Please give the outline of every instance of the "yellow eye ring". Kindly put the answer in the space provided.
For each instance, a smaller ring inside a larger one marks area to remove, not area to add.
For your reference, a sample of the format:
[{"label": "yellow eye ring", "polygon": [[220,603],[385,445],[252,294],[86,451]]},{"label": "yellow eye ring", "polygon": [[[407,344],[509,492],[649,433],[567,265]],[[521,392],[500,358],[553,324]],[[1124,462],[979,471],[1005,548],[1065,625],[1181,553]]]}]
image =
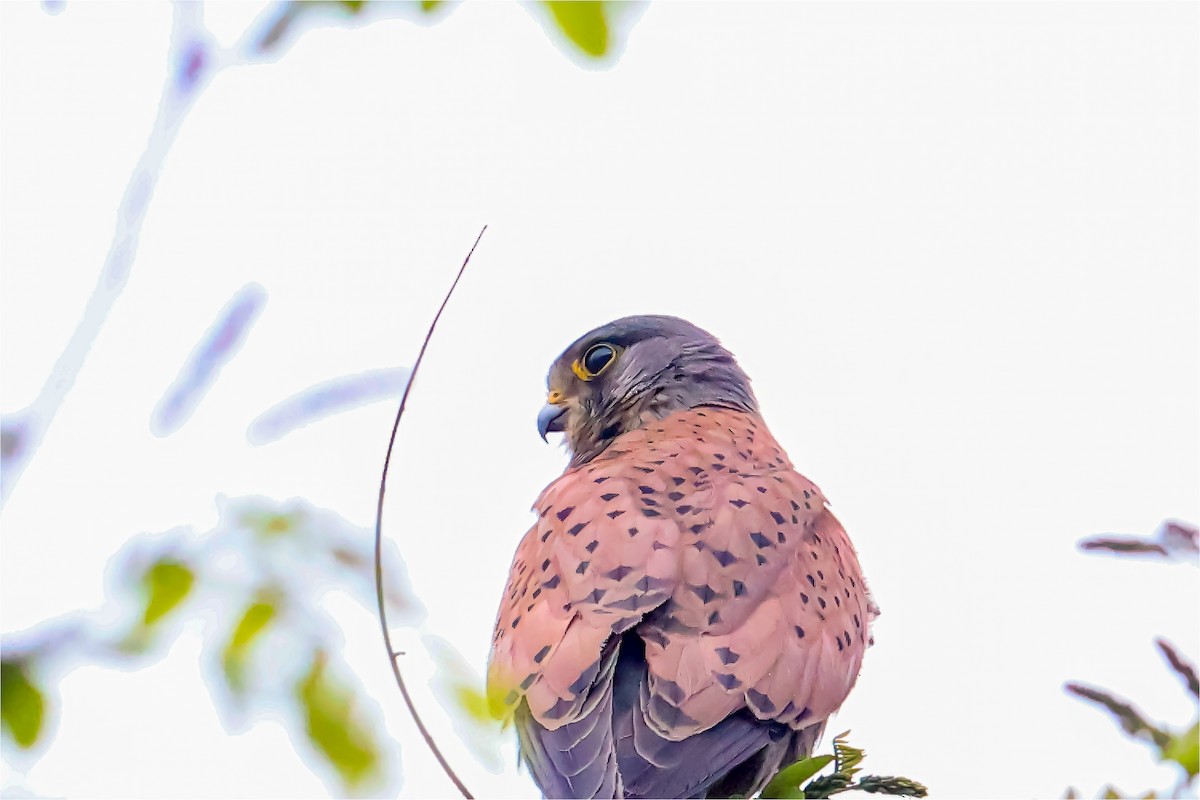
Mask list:
[{"label": "yellow eye ring", "polygon": [[619,352],[617,346],[607,343],[599,343],[589,348],[585,353],[582,359],[575,360],[572,364],[572,370],[578,378],[584,381],[590,381],[607,370],[616,359]]}]

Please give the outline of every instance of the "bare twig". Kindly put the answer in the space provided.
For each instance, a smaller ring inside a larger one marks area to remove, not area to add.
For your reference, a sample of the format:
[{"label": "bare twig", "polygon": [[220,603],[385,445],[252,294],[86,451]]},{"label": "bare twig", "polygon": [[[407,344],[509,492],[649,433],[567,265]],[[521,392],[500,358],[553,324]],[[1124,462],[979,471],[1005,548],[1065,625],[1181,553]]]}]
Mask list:
[{"label": "bare twig", "polygon": [[1069,692],[1106,708],[1129,736],[1151,742],[1161,751],[1169,744],[1171,738],[1168,734],[1146,720],[1144,716],[1128,702],[1118,698],[1105,691],[1075,683],[1068,683],[1065,688]]},{"label": "bare twig", "polygon": [[408,381],[402,394],[386,452],[379,489],[375,535],[375,570],[379,617],[385,648],[398,686],[408,709],[424,740],[446,774],[455,785],[464,798],[470,800],[473,796],[451,767],[424,724],[412,700],[400,671],[396,650],[392,643],[386,617],[384,598],[382,558],[382,519],[387,476],[399,424],[419,368],[436,326],[486,229],[486,224],[481,230],[465,259],[433,319],[411,369]]},{"label": "bare twig", "polygon": [[281,56],[284,37],[290,43],[307,27],[296,24],[298,17],[313,18],[313,23],[327,19],[358,26],[377,20],[398,17],[428,19],[432,7],[405,3],[370,3],[355,7],[350,4],[300,3],[282,0],[269,4],[233,48],[219,48],[204,23],[204,5],[190,0],[174,0],[167,75],[147,143],[129,179],[118,209],[112,240],[92,292],[73,333],[52,368],[37,396],[27,408],[5,415],[0,422],[0,463],[3,467],[3,480],[0,484],[0,509],[4,506],[29,462],[34,457],[90,354],[91,348],[125,288],[136,257],[142,228],[166,158],[188,114],[215,75],[228,68],[263,62]]},{"label": "bare twig", "polygon": [[242,287],[228,302],[180,370],[179,374],[160,400],[151,417],[151,430],[154,435],[164,437],[176,432],[193,414],[204,396],[215,382],[222,369],[239,350],[266,302],[267,292],[259,284],[252,282]]},{"label": "bare twig", "polygon": [[292,432],[320,419],[380,400],[396,398],[402,393],[410,375],[406,368],[384,368],[337,377],[306,388],[266,410],[252,421],[246,432],[247,440],[254,445],[262,445],[277,441]]},{"label": "bare twig", "polygon": [[1086,551],[1105,551],[1120,554],[1167,556],[1167,551],[1162,545],[1148,540],[1131,537],[1097,537],[1081,541],[1080,548]]},{"label": "bare twig", "polygon": [[1104,535],[1082,540],[1079,547],[1086,551],[1100,551],[1123,555],[1146,556],[1157,557],[1178,561],[1193,561],[1200,552],[1200,530],[1194,525],[1176,520],[1168,520],[1163,522],[1151,537],[1143,537],[1112,535]]},{"label": "bare twig", "polygon": [[174,2],[168,74],[148,142],[131,175],[120,204],[113,237],[95,286],[77,326],[32,404],[5,421],[10,437],[20,437],[5,451],[4,480],[0,487],[0,507],[5,502],[19,480],[25,467],[38,449],[83,366],[94,342],[126,284],[136,254],[142,228],[164,161],[187,113],[207,81],[220,65],[212,63],[209,35],[203,24],[203,9],[198,3]]},{"label": "bare twig", "polygon": [[1172,644],[1165,639],[1159,638],[1155,642],[1171,666],[1182,678],[1191,694],[1200,698],[1200,679],[1195,666],[1179,655]]}]

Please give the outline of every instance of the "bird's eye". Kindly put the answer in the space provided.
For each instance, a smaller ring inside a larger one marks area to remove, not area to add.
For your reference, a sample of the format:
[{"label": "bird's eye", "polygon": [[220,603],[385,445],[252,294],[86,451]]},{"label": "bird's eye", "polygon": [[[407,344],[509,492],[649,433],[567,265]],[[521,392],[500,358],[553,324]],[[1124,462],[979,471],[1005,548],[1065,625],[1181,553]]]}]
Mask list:
[{"label": "bird's eye", "polygon": [[616,349],[610,344],[597,344],[590,348],[585,354],[582,360],[582,367],[588,379],[596,376],[603,372],[614,360],[616,356]]}]

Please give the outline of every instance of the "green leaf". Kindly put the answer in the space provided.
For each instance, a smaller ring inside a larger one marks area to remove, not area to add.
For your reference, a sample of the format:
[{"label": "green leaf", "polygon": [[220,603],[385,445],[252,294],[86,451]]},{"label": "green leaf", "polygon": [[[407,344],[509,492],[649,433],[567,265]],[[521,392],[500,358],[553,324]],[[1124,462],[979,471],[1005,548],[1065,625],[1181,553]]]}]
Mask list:
[{"label": "green leaf", "polygon": [[853,747],[848,744],[847,738],[850,732],[846,731],[834,738],[833,742],[835,754],[835,772],[851,780],[860,769],[859,765],[862,761],[865,754],[863,750]]},{"label": "green leaf", "polygon": [[551,13],[557,26],[567,38],[586,54],[593,57],[603,57],[608,51],[609,33],[604,11],[604,3],[599,0],[543,0]]},{"label": "green leaf", "polygon": [[1200,772],[1200,721],[1189,730],[1183,733],[1174,735],[1163,749],[1162,753],[1164,760],[1174,761],[1183,767],[1191,780]]},{"label": "green leaf", "polygon": [[327,671],[327,655],[319,650],[314,653],[313,662],[306,676],[299,681],[296,687],[296,693],[304,712],[307,733],[314,746],[334,767],[346,785],[352,788],[361,786],[370,779],[377,776],[381,768],[381,756],[377,745],[368,731],[354,718],[355,695],[352,690],[338,683]]},{"label": "green leaf", "polygon": [[245,664],[252,646],[277,615],[276,605],[272,599],[263,594],[259,599],[248,606],[235,626],[222,654],[222,665],[229,685],[236,693],[245,689]]},{"label": "green leaf", "polygon": [[434,11],[443,4],[443,0],[421,0],[420,5],[421,11],[425,13],[430,13]]},{"label": "green leaf", "polygon": [[195,576],[191,569],[181,562],[168,559],[163,559],[152,565],[143,576],[142,582],[147,595],[147,601],[143,617],[143,624],[147,627],[152,626],[177,607],[187,596],[193,587]]},{"label": "green leaf", "polygon": [[801,787],[803,783],[813,777],[818,772],[834,760],[834,756],[828,754],[803,759],[794,763],[777,773],[761,794],[762,798],[800,799],[804,798],[805,794]]},{"label": "green leaf", "polygon": [[41,731],[44,718],[45,702],[43,694],[31,677],[26,663],[19,661],[5,661],[0,666],[0,717],[2,717],[3,729],[7,731],[20,747],[27,749],[35,744]]}]

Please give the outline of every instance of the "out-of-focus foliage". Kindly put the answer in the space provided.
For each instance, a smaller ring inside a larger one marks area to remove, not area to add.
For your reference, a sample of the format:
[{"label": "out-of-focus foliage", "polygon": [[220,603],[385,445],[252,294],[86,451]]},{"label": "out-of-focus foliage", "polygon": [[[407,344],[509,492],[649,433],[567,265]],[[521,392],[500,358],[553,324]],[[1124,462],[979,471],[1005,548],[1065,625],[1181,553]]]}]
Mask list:
[{"label": "out-of-focus foliage", "polygon": [[277,591],[269,593],[265,592],[247,606],[234,627],[229,639],[222,652],[221,665],[230,689],[236,694],[240,695],[245,692],[247,663],[257,641],[275,618],[280,600]]},{"label": "out-of-focus foliage", "polygon": [[[871,775],[858,776],[865,753],[862,749],[853,747],[848,742],[849,730],[833,738],[834,752],[802,759],[780,771],[760,794],[761,798],[783,798],[790,799],[827,798],[840,793],[853,790],[885,795],[909,797],[924,797],[928,794],[925,786],[909,778]],[[834,767],[830,774],[813,778],[832,762]]]},{"label": "out-of-focus foliage", "polygon": [[[418,21],[435,21],[453,5],[437,0],[422,0],[418,2],[395,2],[387,0],[291,0],[280,5],[256,38],[255,49],[264,55],[273,55],[290,41],[295,31],[310,20],[326,20],[334,23],[361,25],[377,19],[403,17]],[[636,8],[634,3],[608,0],[540,0],[536,5],[544,9],[546,22],[551,29],[562,36],[569,53],[595,60],[606,58],[616,50],[616,35],[623,29],[614,23],[614,16]]]},{"label": "out-of-focus foliage", "polygon": [[[258,711],[276,710],[332,769],[340,793],[370,793],[399,762],[386,756],[379,723],[352,670],[336,659],[338,628],[319,602],[325,590],[345,590],[373,610],[375,601],[370,533],[304,503],[245,498],[223,502],[219,525],[203,535],[184,528],[130,541],[116,556],[107,605],[97,612],[49,622],[4,638],[2,664],[3,736],[31,755],[48,740],[58,708],[55,687],[68,670],[86,664],[117,664],[135,669],[166,650],[188,620],[201,618],[210,657],[209,683],[226,726],[245,726]],[[35,404],[0,419],[0,505],[15,487],[87,359],[91,345],[126,285],[157,176],[192,106],[219,71],[281,57],[302,33],[325,24],[359,26],[394,17],[434,24],[454,7],[438,0],[395,2],[358,0],[281,1],[268,4],[235,45],[219,49],[204,24],[202,3],[174,3],[166,86],[151,133],[122,200],[110,249],[76,332],[51,369]],[[169,436],[185,424],[248,334],[267,297],[266,289],[250,282],[232,298],[163,396],[150,423],[154,435]],[[408,373],[390,368],[321,385],[270,410],[249,431],[253,444],[265,444],[316,418],[399,393]],[[445,641],[429,639],[437,671],[433,683],[446,704],[457,711],[456,730],[486,766],[499,767],[497,726],[488,713],[481,680]],[[614,25],[613,17],[642,6],[607,2],[542,2],[528,6],[540,22],[564,37],[566,52],[593,60],[614,55],[625,27]],[[397,554],[390,551],[385,579],[391,618],[403,624],[417,623],[422,611],[408,591]]]},{"label": "out-of-focus foliage", "polygon": [[36,742],[41,732],[45,708],[44,694],[30,675],[27,659],[0,662],[0,700],[3,729],[21,748],[29,748]]},{"label": "out-of-focus foliage", "polygon": [[[186,528],[132,540],[116,557],[108,604],[97,613],[50,623],[3,640],[3,733],[24,750],[32,747],[47,736],[46,707],[54,685],[69,669],[91,662],[138,668],[166,650],[187,619],[203,618],[207,648],[211,655],[210,686],[227,725],[240,728],[261,711],[284,711],[272,717],[298,722],[293,735],[306,739],[337,777],[336,792],[357,795],[380,788],[396,764],[389,764],[377,704],[365,692],[351,669],[334,656],[339,644],[338,626],[321,605],[328,591],[344,591],[374,611],[373,534],[301,501],[278,502],[262,498],[222,500],[217,527],[200,535]],[[398,622],[413,624],[423,617],[423,609],[411,596],[403,567],[394,548],[386,551],[385,574],[390,615]],[[444,643],[439,655],[443,660],[457,657]]]},{"label": "out-of-focus foliage", "polygon": [[348,787],[356,789],[371,782],[381,770],[381,753],[374,732],[356,716],[356,705],[362,702],[354,685],[349,681],[340,681],[331,675],[327,667],[328,655],[319,648],[314,654],[309,670],[296,686],[296,696],[303,709],[307,733],[313,744],[337,770]]},{"label": "out-of-focus foliage", "polygon": [[[1181,774],[1178,784],[1165,796],[1179,796],[1186,790],[1193,791],[1200,768],[1200,677],[1194,664],[1181,655],[1170,642],[1160,638],[1155,642],[1167,663],[1184,685],[1195,721],[1190,725],[1178,730],[1149,721],[1132,703],[1106,690],[1073,682],[1065,685],[1067,692],[1107,710],[1128,737],[1150,745],[1157,761],[1178,766]],[[1200,547],[1200,530],[1195,525],[1168,519],[1152,537],[1102,536],[1081,541],[1080,546],[1084,551],[1105,552],[1120,556],[1146,556],[1195,564]],[[1102,791],[1101,798],[1135,797],[1152,798],[1159,796],[1154,790],[1138,795],[1123,795],[1115,787],[1107,786]],[[1064,797],[1074,798],[1079,796],[1072,787]]]},{"label": "out-of-focus foliage", "polygon": [[429,635],[423,638],[423,642],[438,668],[432,683],[433,689],[443,706],[455,710],[452,721],[455,732],[482,766],[497,774],[504,767],[499,751],[505,735],[500,720],[492,714],[483,679],[448,642],[436,636]]},{"label": "out-of-focus foliage", "polygon": [[606,6],[611,4],[594,0],[546,0],[545,4],[548,8],[555,23],[564,35],[586,55],[596,58],[604,56],[609,51],[609,29],[606,17]]},{"label": "out-of-focus foliage", "polygon": [[187,565],[170,559],[163,559],[153,564],[145,573],[141,582],[146,594],[146,602],[142,621],[143,627],[150,628],[173,610],[187,597],[195,582],[195,575]]}]

